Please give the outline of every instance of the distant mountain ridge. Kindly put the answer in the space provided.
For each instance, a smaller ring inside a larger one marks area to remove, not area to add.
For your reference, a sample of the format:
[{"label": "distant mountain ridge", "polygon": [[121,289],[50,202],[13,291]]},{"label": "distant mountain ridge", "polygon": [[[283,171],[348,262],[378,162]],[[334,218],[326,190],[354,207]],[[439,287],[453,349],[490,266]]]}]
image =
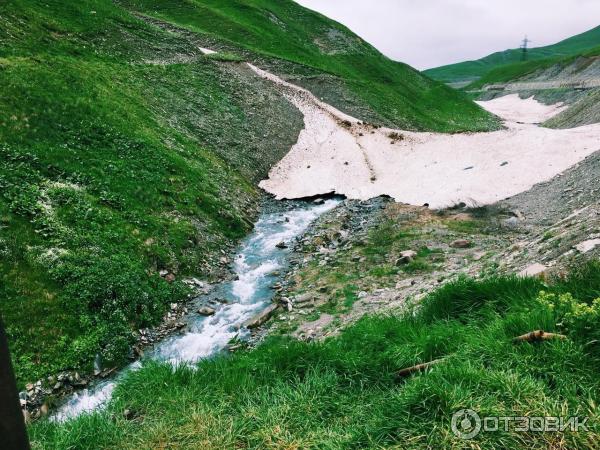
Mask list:
[{"label": "distant mountain ridge", "polygon": [[[496,52],[478,60],[463,62],[426,70],[424,73],[434,79],[445,82],[451,82],[472,81],[484,76],[491,71],[505,65],[521,63],[522,59],[522,49],[509,49],[504,51]],[[528,60],[532,61],[558,57],[566,57],[584,53],[600,46],[600,25],[590,30],[548,46],[532,48],[528,51]]]}]

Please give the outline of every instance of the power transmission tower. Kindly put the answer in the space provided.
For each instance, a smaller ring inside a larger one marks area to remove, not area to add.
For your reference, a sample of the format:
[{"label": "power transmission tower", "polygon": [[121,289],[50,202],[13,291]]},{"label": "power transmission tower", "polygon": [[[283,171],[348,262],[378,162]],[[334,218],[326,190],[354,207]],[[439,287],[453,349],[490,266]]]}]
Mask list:
[{"label": "power transmission tower", "polygon": [[526,35],[522,42],[521,46],[520,47],[522,51],[522,61],[527,61],[528,57],[528,44],[532,42],[532,41],[528,39],[527,35]]}]

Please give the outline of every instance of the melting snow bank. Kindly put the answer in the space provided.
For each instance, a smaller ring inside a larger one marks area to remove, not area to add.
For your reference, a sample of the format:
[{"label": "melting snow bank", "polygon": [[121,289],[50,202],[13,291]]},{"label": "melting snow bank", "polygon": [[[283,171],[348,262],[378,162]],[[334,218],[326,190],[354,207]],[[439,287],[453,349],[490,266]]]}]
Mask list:
[{"label": "melting snow bank", "polygon": [[[196,362],[201,359],[212,355],[223,349],[233,338],[246,336],[248,332],[242,325],[270,303],[273,293],[271,287],[279,278],[273,273],[286,267],[289,250],[277,247],[280,242],[288,242],[302,235],[311,223],[321,215],[337,206],[341,200],[331,199],[319,205],[305,204],[291,210],[265,214],[256,223],[253,233],[243,242],[235,262],[235,281],[222,283],[216,290],[218,297],[227,299],[228,303],[215,307],[216,311],[213,316],[189,315],[188,320],[188,330],[185,334],[171,337],[156,346],[154,350],[148,353],[147,358],[176,364]],[[128,371],[140,369],[142,363],[135,362],[122,371],[113,379],[102,383],[73,395],[53,416],[53,420],[62,421],[105,406],[112,396],[113,392],[119,381]]]},{"label": "melting snow bank", "polygon": [[513,94],[494,99],[490,101],[477,101],[476,103],[483,107],[483,108],[507,121],[520,123],[535,124],[544,122],[567,109],[562,102],[552,105],[546,105],[539,102],[532,96],[526,99],[521,99],[518,94]]},{"label": "melting snow bank", "polygon": [[600,149],[600,124],[564,130],[542,128],[534,124],[547,120],[565,109],[560,105],[546,106],[532,99],[521,100],[517,94],[478,104],[505,119],[506,130],[486,133],[449,134],[402,131],[376,127],[361,122],[324,103],[307,91],[249,64],[258,75],[277,84],[283,94],[303,113],[305,126],[293,148],[269,173],[269,178],[260,182],[260,187],[280,199],[296,199],[334,192],[352,199],[364,200],[382,195],[389,195],[399,202],[436,208],[462,202],[469,204],[489,204],[530,189],[535,184],[548,180]]}]

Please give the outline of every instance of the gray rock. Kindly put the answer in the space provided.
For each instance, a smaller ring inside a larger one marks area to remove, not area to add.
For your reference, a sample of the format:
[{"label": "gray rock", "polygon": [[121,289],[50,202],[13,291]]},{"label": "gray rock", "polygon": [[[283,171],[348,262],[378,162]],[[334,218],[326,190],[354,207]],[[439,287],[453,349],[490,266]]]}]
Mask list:
[{"label": "gray rock", "polygon": [[464,239],[458,239],[460,240],[456,240],[451,243],[450,246],[454,248],[468,248],[472,246],[472,245],[471,241]]},{"label": "gray rock", "polygon": [[292,301],[288,298],[287,297],[283,297],[280,299],[280,303],[282,304],[284,308],[286,308],[288,312],[291,312],[293,309],[293,305]]},{"label": "gray rock", "polygon": [[400,256],[396,261],[396,266],[404,265],[409,263],[412,262],[417,255],[417,252],[416,252],[412,250],[401,251]]},{"label": "gray rock", "polygon": [[279,307],[279,304],[271,304],[261,312],[254,317],[250,319],[244,323],[244,327],[250,329],[254,329],[259,327],[268,321]]},{"label": "gray rock", "polygon": [[298,304],[307,303],[312,301],[313,299],[313,295],[309,293],[305,293],[298,296],[293,299],[293,303]]},{"label": "gray rock", "polygon": [[584,241],[574,247],[579,251],[579,252],[584,254],[589,252],[593,250],[597,247],[600,246],[600,239],[590,239],[592,240],[588,240]]},{"label": "gray rock", "polygon": [[416,284],[416,281],[411,279],[405,279],[407,280],[402,280],[397,283],[396,284],[396,289],[401,289],[410,287]]},{"label": "gray rock", "polygon": [[544,278],[547,276],[547,272],[548,268],[544,265],[539,263],[535,263],[527,267],[520,272],[519,272],[518,276],[523,277],[533,277]]},{"label": "gray rock", "polygon": [[206,306],[202,307],[198,310],[198,312],[199,314],[205,316],[211,316],[215,314],[216,310],[210,307]]},{"label": "gray rock", "polygon": [[507,227],[508,228],[516,228],[519,224],[519,219],[516,217],[511,217],[502,221],[503,226]]}]

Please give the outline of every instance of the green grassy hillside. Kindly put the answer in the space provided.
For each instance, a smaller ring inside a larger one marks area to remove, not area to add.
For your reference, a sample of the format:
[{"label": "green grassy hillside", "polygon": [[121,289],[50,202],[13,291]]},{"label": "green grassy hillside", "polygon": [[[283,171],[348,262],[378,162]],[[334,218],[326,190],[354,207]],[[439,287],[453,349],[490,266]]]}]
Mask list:
[{"label": "green grassy hillside", "polygon": [[[422,301],[422,305],[399,316],[365,318],[333,339],[310,343],[274,337],[254,350],[200,362],[197,369],[151,364],[129,376],[118,388],[107,410],[60,425],[43,420],[30,430],[36,449],[136,449],[140,448],[213,449],[249,448],[254,449],[370,449],[481,448],[490,449],[599,448],[598,408],[600,357],[600,266],[596,263],[578,268],[571,276],[547,287],[538,280],[512,277],[492,277],[477,281],[463,278],[446,285]],[[483,431],[471,440],[462,440],[451,431],[452,415],[463,408],[473,409],[482,417],[587,417],[588,432],[517,431],[513,422],[508,430]],[[567,338],[536,342],[512,342],[515,337],[540,329],[564,334]],[[428,370],[401,378],[395,375],[400,369],[435,360],[440,361]]]},{"label": "green grassy hillside", "polygon": [[[132,338],[131,330],[158,322],[170,304],[188,295],[180,281],[186,274],[214,278],[223,267],[219,260],[252,226],[258,201],[256,182],[290,149],[302,127],[302,115],[274,91],[271,84],[254,76],[238,59],[250,57],[267,67],[275,67],[331,94],[342,107],[355,108],[360,116],[414,128],[454,131],[493,128],[497,122],[463,96],[403,65],[389,60],[341,26],[290,1],[135,1],[84,0],[75,2],[18,0],[0,4],[0,309],[7,326],[20,385],[63,369],[89,370],[95,354],[100,351],[106,364],[122,362]],[[209,57],[201,55],[199,44],[229,49],[239,57]],[[160,22],[159,27],[129,10],[150,14],[186,29]],[[158,275],[164,269],[176,275],[176,281],[170,284]]]},{"label": "green grassy hillside", "polygon": [[425,77],[407,65],[390,60],[343,26],[321,15],[303,8],[291,0],[241,0],[230,2],[215,0],[164,1],[150,0],[125,0],[124,4],[133,10],[186,28],[213,42],[213,46],[243,53],[247,59],[257,60],[277,73],[306,86],[316,94],[343,110],[364,119],[401,128],[438,130],[447,132],[471,130],[489,130],[497,126],[494,120],[463,96]]},{"label": "green grassy hillside", "polygon": [[[101,351],[107,364],[121,361],[130,342],[130,329],[156,323],[170,303],[187,295],[179,281],[169,284],[157,275],[160,270],[168,270],[180,278],[188,273],[210,278],[224,251],[250,230],[258,197],[254,182],[266,174],[269,165],[279,160],[296,140],[303,117],[259,80],[253,81],[239,67],[204,58],[188,40],[147,25],[106,1],[63,2],[59,1],[38,2],[22,0],[3,4],[0,53],[0,225],[0,309],[7,325],[19,381],[23,383],[63,368],[87,369],[96,352]],[[186,64],[167,63],[188,58]]]},{"label": "green grassy hillside", "polygon": [[[492,54],[475,61],[468,61],[426,70],[424,73],[433,78],[445,82],[452,82],[474,80],[485,76],[491,71],[496,69],[500,70],[513,71],[515,67],[519,67],[522,60],[522,53],[520,49],[511,49]],[[600,26],[552,45],[529,49],[528,58],[530,62],[551,58],[559,58],[586,53],[600,44]],[[527,62],[522,63],[526,66]]]}]

